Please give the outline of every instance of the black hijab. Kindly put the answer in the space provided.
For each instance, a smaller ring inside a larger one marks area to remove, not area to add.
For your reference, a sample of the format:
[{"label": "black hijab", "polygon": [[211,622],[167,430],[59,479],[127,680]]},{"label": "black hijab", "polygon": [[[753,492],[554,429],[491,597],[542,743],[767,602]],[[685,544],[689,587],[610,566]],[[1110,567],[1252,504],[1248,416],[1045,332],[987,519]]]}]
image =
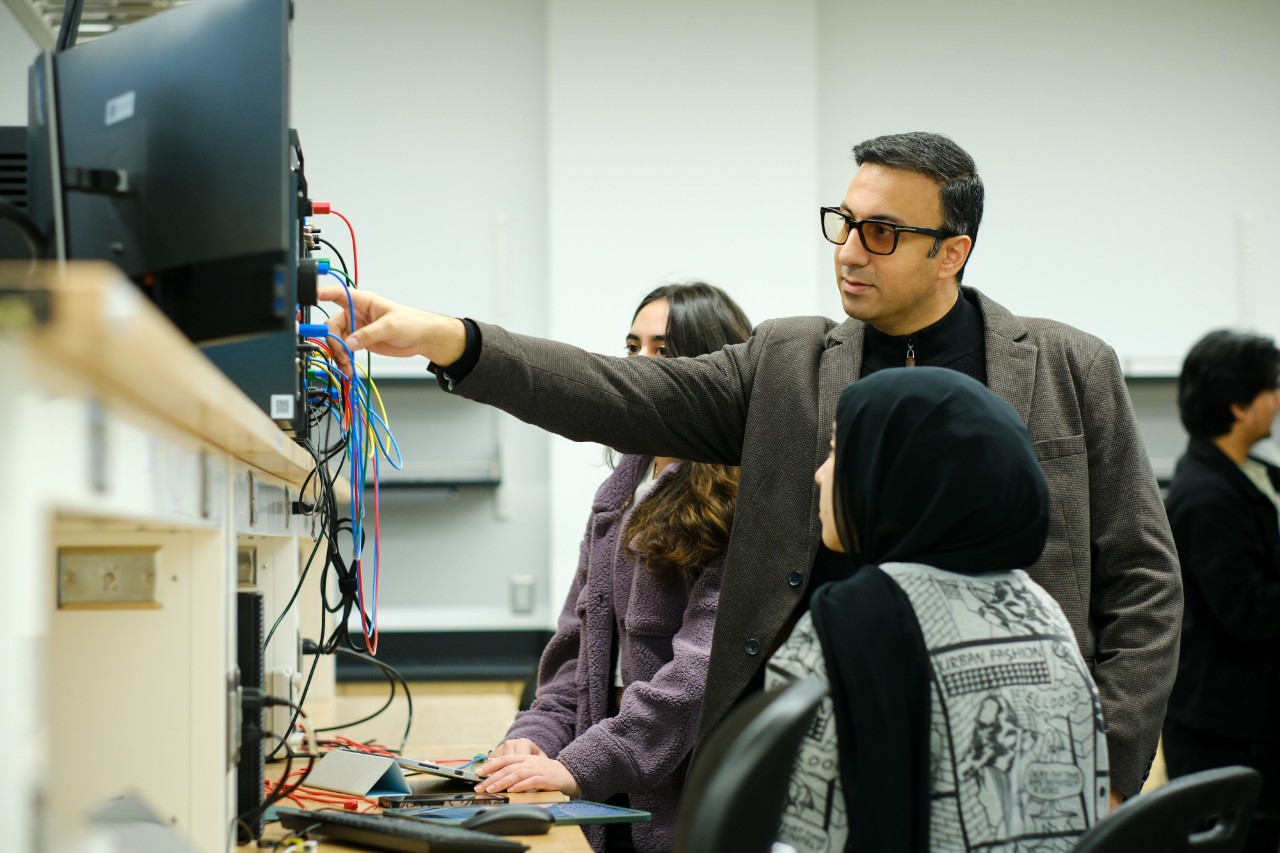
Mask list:
[{"label": "black hijab", "polygon": [[913,562],[968,574],[1027,567],[1039,559],[1048,530],[1048,492],[1025,426],[1010,406],[980,383],[951,369],[919,367],[886,369],[846,387],[837,406],[833,487],[834,515],[842,544],[858,569],[850,578],[816,590],[810,606],[831,682],[851,848],[863,851],[927,851],[929,846],[931,666],[919,625],[907,595],[877,565],[888,562]]}]

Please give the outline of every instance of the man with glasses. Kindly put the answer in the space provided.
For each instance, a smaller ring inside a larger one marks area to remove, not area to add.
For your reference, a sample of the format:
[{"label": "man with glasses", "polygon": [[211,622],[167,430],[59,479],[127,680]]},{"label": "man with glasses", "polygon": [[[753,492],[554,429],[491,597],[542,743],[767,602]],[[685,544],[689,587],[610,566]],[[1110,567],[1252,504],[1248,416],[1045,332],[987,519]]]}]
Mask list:
[{"label": "man with glasses", "polygon": [[[1176,661],[1182,594],[1174,549],[1150,464],[1137,431],[1115,352],[1096,338],[1054,321],[1020,318],[960,282],[981,221],[984,188],[970,156],[944,135],[909,133],[874,138],[854,148],[857,171],[841,204],[821,211],[823,235],[836,245],[834,271],[847,320],[839,325],[824,317],[787,318],[763,322],[748,341],[696,359],[623,359],[591,354],[566,345],[513,334],[495,326],[405,308],[368,293],[354,293],[357,328],[347,344],[387,355],[428,357],[444,388],[493,405],[569,439],[600,442],[623,452],[667,456],[741,466],[739,498],[726,562],[698,742],[746,692],[762,683],[763,663],[807,607],[809,591],[854,569],[820,544],[814,471],[826,456],[838,393],[850,382],[885,367],[927,365],[955,368],[985,383],[1011,404],[1027,425],[1051,490],[1051,526],[1045,552],[1029,574],[1060,601],[1100,688],[1110,753],[1113,799],[1138,792],[1154,754]],[[342,289],[326,285],[319,296],[347,308]],[[347,334],[345,313],[329,322],[338,334]]]}]

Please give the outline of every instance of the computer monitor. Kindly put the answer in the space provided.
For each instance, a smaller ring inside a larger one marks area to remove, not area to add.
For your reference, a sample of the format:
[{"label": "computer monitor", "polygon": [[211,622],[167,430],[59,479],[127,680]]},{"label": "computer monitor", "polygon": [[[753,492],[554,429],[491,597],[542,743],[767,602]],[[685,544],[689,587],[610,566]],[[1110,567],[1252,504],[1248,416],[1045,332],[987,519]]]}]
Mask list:
[{"label": "computer monitor", "polygon": [[[297,359],[298,268],[306,251],[300,213],[308,213],[301,159],[289,127],[289,0],[203,0],[165,11],[93,41],[38,58],[31,74],[30,148],[50,159],[35,186],[34,217],[48,226],[54,255],[71,259],[110,260],[149,294],[163,312],[282,426],[305,433],[306,414]],[[314,278],[304,285],[303,303],[314,304]]]}]

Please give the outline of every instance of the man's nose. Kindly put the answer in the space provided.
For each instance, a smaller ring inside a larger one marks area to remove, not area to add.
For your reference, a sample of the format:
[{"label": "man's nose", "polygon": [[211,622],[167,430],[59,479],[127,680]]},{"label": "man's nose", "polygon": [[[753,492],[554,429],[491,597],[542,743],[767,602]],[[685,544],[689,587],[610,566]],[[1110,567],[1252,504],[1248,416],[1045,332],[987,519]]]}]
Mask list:
[{"label": "man's nose", "polygon": [[869,256],[862,243],[856,229],[851,229],[848,237],[845,242],[837,247],[836,257],[838,262],[844,266],[860,267],[866,264]]}]

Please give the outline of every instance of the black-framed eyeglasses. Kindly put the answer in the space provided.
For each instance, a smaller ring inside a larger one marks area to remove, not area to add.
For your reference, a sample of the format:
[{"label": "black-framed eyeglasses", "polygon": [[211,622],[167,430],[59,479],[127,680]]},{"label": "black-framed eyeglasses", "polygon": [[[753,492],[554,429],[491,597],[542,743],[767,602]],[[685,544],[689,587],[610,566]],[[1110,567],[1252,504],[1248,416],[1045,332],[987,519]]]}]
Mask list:
[{"label": "black-framed eyeglasses", "polygon": [[836,245],[845,245],[851,231],[856,230],[864,247],[869,253],[879,255],[890,255],[896,250],[900,232],[919,233],[934,237],[936,242],[956,235],[947,231],[916,226],[908,226],[880,220],[868,219],[859,222],[835,207],[821,207],[820,212],[824,238]]}]

